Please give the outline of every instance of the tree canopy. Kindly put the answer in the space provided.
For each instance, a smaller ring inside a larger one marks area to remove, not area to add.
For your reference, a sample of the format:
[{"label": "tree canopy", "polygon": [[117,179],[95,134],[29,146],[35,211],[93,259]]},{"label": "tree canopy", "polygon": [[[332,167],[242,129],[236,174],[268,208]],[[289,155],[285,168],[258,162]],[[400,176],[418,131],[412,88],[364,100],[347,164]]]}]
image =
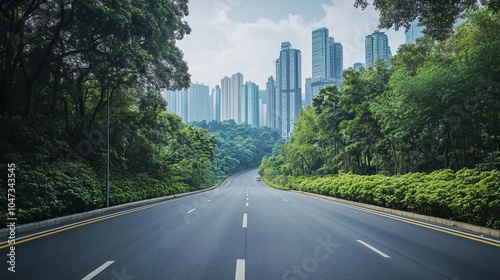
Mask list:
[{"label": "tree canopy", "polygon": [[[435,0],[431,1],[425,0],[374,0],[372,4],[380,13],[380,23],[379,27],[385,29],[395,28],[397,30],[404,28],[407,30],[415,19],[419,19],[420,24],[425,26],[423,33],[436,40],[442,40],[452,33],[454,25],[459,17],[468,11],[474,11],[483,6],[496,13],[500,10],[500,0],[494,0]],[[370,4],[368,0],[355,0],[355,7],[364,9]]]},{"label": "tree canopy", "polygon": [[491,169],[500,168],[500,128],[499,123],[500,101],[500,57],[497,52],[500,47],[500,37],[494,33],[500,28],[500,15],[487,9],[483,9],[468,15],[464,23],[457,28],[457,32],[439,44],[424,37],[411,44],[402,45],[390,62],[391,68],[379,60],[373,68],[355,71],[351,68],[343,72],[344,81],[339,89],[333,86],[325,87],[314,97],[312,108],[304,108],[295,124],[291,140],[281,148],[279,156],[265,161],[262,168],[267,170],[274,169],[283,176],[293,175],[334,174],[341,172],[352,172],[358,174],[404,174],[410,172],[431,172],[438,169],[449,168],[456,170],[466,167],[471,168]]}]

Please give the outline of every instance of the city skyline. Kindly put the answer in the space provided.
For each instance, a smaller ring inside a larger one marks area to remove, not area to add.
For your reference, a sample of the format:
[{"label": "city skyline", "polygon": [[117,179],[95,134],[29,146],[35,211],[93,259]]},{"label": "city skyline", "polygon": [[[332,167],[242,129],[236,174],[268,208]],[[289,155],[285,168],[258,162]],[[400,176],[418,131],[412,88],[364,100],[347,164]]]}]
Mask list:
[{"label": "city skyline", "polygon": [[[306,62],[311,61],[312,52],[310,39],[312,30],[322,27],[328,28],[337,42],[341,42],[343,46],[345,68],[351,67],[355,62],[364,61],[364,38],[378,28],[379,14],[370,6],[364,11],[354,8],[352,2],[328,1],[289,2],[277,1],[270,3],[262,1],[219,1],[191,2],[190,15],[186,18],[192,29],[192,33],[177,43],[184,54],[184,58],[188,63],[192,82],[206,84],[212,87],[220,83],[220,79],[227,73],[243,72],[246,80],[254,81],[259,87],[264,88],[269,76],[274,74],[275,46],[288,40],[294,47],[302,51],[302,60]],[[395,52],[400,44],[406,43],[404,31],[384,30],[388,36],[391,49]],[[312,68],[310,63],[303,63],[302,68],[302,77],[312,77]],[[304,79],[301,86],[305,85]]]}]

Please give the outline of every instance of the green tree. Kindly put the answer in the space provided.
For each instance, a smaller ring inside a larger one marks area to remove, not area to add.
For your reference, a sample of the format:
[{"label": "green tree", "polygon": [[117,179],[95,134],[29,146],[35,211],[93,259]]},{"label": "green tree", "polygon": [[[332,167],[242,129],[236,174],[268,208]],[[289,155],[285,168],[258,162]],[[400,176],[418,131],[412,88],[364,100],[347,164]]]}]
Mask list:
[{"label": "green tree", "polygon": [[[444,0],[424,1],[426,0],[411,1],[389,0],[374,0],[373,3],[375,9],[380,11],[380,23],[379,27],[383,29],[388,29],[393,27],[397,30],[402,27],[408,29],[412,21],[418,18],[421,24],[425,26],[424,33],[433,39],[442,40],[452,33],[454,23],[465,11],[476,10],[482,5],[496,13],[500,10],[500,0],[483,0],[479,1],[473,0],[458,0],[452,1]],[[365,0],[355,0],[355,7],[364,9],[369,5],[369,1]]]}]

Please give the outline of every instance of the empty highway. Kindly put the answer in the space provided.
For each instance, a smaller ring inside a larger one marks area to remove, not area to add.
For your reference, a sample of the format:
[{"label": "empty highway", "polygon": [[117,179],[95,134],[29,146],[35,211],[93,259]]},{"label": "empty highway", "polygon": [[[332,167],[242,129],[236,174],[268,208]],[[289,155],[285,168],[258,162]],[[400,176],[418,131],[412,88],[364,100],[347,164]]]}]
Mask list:
[{"label": "empty highway", "polygon": [[105,279],[109,280],[154,279],[256,279],[437,279],[500,279],[500,244],[443,230],[439,230],[364,211],[329,201],[289,192],[272,189],[256,179],[258,171],[252,170],[234,175],[217,189],[196,195],[171,200],[161,204],[72,228],[16,244],[16,273],[9,272],[7,261],[8,248],[4,245],[0,251],[3,265],[0,275],[0,279]]}]

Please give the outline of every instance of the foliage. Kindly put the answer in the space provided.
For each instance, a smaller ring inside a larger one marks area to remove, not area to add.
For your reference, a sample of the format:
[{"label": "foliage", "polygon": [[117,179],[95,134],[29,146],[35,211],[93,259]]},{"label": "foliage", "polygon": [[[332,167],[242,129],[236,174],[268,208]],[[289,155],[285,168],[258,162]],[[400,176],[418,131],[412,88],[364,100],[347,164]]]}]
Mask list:
[{"label": "foliage", "polygon": [[[424,0],[410,1],[388,0],[374,0],[373,3],[375,9],[380,11],[380,22],[379,27],[383,29],[389,29],[393,27],[397,30],[403,26],[407,30],[412,22],[418,18],[421,24],[426,27],[423,33],[432,38],[438,40],[444,40],[453,30],[453,26],[457,20],[464,12],[477,10],[481,5],[496,13],[500,10],[500,0],[483,0],[479,1],[461,0],[454,1],[442,0],[438,0],[428,1]],[[370,3],[366,0],[355,0],[355,7],[360,7],[364,10]]]},{"label": "foliage", "polygon": [[207,129],[210,134],[217,139],[215,151],[214,167],[218,176],[227,176],[246,169],[253,168],[259,165],[264,157],[272,155],[275,146],[282,141],[279,131],[265,127],[253,127],[247,124],[237,124],[232,120],[220,122],[216,121],[205,122],[207,121],[196,122],[192,126]]},{"label": "foliage", "polygon": [[[180,118],[166,112],[166,104],[159,92],[159,88],[179,89],[189,85],[188,67],[175,43],[191,30],[183,19],[188,13],[187,0],[117,1],[50,0],[46,1],[2,1],[0,5],[0,105],[0,164],[5,167],[9,163],[15,163],[17,216],[20,224],[105,207],[106,171],[106,145],[109,126],[110,160],[110,204],[112,205],[199,189],[214,184],[212,166],[216,140],[203,129],[196,129],[182,122]],[[6,198],[6,180],[1,177],[0,195]],[[0,215],[5,215],[7,204],[0,204]],[[110,111],[108,123],[106,108]]]},{"label": "foliage", "polygon": [[[500,171],[496,170],[482,172],[474,169],[462,169],[456,172],[447,169],[433,172],[429,174],[421,173],[413,173],[397,176],[374,175],[368,176],[356,175],[351,173],[318,177],[298,177],[291,180],[288,185],[289,189],[320,194],[395,209],[460,221],[493,228],[500,229]],[[266,180],[275,182],[272,176],[266,176]]]},{"label": "foliage", "polygon": [[500,49],[500,37],[494,33],[500,28],[500,16],[485,9],[468,15],[466,20],[449,39],[438,44],[424,37],[413,44],[402,45],[391,61],[391,68],[377,60],[374,68],[355,71],[351,68],[343,72],[344,81],[339,89],[333,86],[325,87],[314,97],[312,108],[304,108],[295,124],[294,132],[289,143],[280,148],[281,174],[295,176],[329,174],[335,174],[340,171],[358,174],[404,174],[410,172],[431,172],[438,169],[449,168],[456,170],[466,167],[497,168],[500,139],[499,113],[500,109],[500,57],[496,50]]},{"label": "foliage", "polygon": [[500,36],[496,34],[500,26],[500,15],[488,9],[481,9],[465,16],[465,22],[447,39],[438,43],[431,39],[421,38],[415,43],[402,45],[390,62],[390,68],[379,60],[373,68],[356,71],[350,69],[343,71],[344,80],[340,87],[325,87],[313,100],[313,106],[303,109],[295,125],[291,140],[279,148],[280,153],[263,161],[260,168],[261,177],[275,186],[294,188],[427,214],[440,216],[500,228],[498,207],[500,180],[498,176],[500,168],[500,55]]}]

